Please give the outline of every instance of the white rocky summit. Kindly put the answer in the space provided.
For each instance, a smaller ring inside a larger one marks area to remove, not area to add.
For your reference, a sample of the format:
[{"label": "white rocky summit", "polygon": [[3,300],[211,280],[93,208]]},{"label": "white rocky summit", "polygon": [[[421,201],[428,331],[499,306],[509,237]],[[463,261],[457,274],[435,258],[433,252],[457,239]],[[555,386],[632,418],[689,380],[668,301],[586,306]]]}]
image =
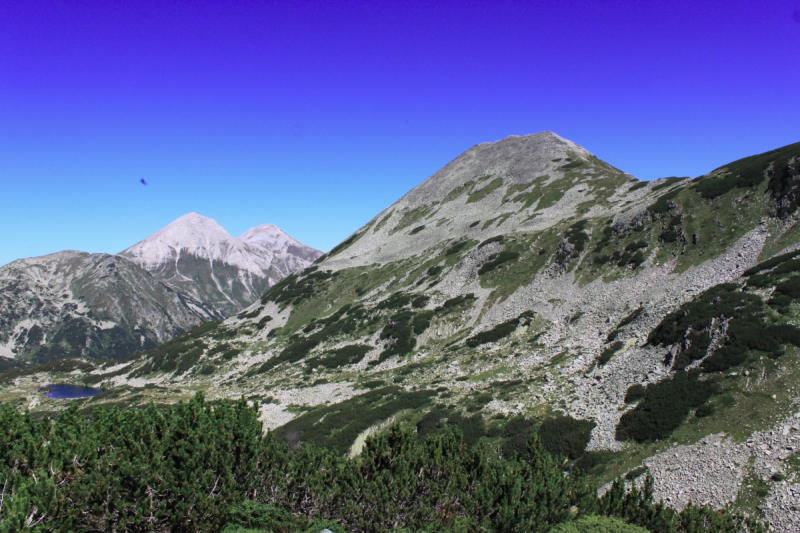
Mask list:
[{"label": "white rocky summit", "polygon": [[194,213],[189,213],[120,253],[164,282],[173,284],[205,301],[209,300],[226,314],[234,313],[247,306],[273,284],[292,272],[307,267],[323,253],[297,241],[273,225],[262,225],[248,230],[238,239],[232,236],[213,219]]}]

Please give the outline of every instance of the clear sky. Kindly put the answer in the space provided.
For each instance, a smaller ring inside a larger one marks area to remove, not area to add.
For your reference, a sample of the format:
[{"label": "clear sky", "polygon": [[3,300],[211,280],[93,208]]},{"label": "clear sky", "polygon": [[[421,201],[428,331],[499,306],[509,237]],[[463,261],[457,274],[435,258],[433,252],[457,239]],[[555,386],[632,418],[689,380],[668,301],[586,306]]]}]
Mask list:
[{"label": "clear sky", "polygon": [[473,144],[549,129],[581,145],[609,163],[644,180],[673,175],[697,176],[732,160],[800,141],[800,0],[652,1],[644,0],[458,1],[210,1],[199,0],[115,1],[25,0],[0,3],[0,263],[66,249],[116,253],[192,210],[215,219],[236,237],[253,225],[273,223],[307,244],[326,251]]}]

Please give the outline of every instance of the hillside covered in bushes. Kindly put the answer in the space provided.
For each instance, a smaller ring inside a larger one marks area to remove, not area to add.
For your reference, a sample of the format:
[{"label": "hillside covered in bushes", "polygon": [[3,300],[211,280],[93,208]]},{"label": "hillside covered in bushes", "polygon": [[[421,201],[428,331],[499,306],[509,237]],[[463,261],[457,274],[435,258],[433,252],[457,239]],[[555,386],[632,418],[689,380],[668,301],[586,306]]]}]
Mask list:
[{"label": "hillside covered in bushes", "polygon": [[143,410],[96,409],[90,418],[79,414],[74,404],[55,420],[34,418],[7,405],[0,407],[0,476],[3,480],[0,532],[86,531],[171,532],[265,531],[274,532],[332,531],[375,532],[395,530],[456,532],[609,531],[592,527],[611,527],[610,531],[719,532],[761,531],[760,525],[732,514],[691,506],[679,513],[652,500],[652,479],[628,492],[620,479],[601,498],[579,473],[565,474],[561,457],[548,454],[533,432],[522,455],[498,461],[482,445],[467,449],[458,431],[423,437],[412,429],[395,426],[367,442],[362,454],[350,460],[329,449],[306,445],[294,449],[263,430],[257,419],[259,405],[249,406],[247,401],[210,403],[201,397],[160,410],[153,405]]}]

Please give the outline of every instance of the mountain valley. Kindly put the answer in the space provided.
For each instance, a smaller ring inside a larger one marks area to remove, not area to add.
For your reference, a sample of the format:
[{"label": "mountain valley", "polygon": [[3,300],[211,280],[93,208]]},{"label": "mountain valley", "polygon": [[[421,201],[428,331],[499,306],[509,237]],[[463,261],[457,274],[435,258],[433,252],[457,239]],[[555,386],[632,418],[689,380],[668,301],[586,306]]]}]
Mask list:
[{"label": "mountain valley", "polygon": [[[0,400],[43,413],[57,413],[66,403],[42,397],[37,387],[64,380],[102,387],[105,393],[78,402],[82,409],[172,404],[202,392],[209,401],[242,398],[258,403],[262,423],[291,446],[310,442],[352,457],[361,453],[366,438],[397,422],[414,428],[421,437],[456,426],[470,445],[482,443],[506,458],[522,451],[526,435],[535,430],[548,451],[563,458],[565,470],[581,470],[605,490],[620,476],[641,488],[646,473],[654,477],[655,498],[679,510],[692,503],[742,511],[768,522],[774,532],[800,527],[800,275],[800,195],[800,143],[726,164],[700,177],[640,181],[555,134],[545,132],[476,145],[441,169],[323,256],[269,226],[260,226],[235,239],[212,221],[191,213],[114,257],[67,252],[13,263],[0,269],[6,357],[37,343],[43,347],[26,352],[39,366],[11,368],[0,374]],[[46,322],[65,316],[94,330],[76,358],[54,360],[42,343]],[[128,329],[110,323],[119,304],[109,294],[137,293],[125,301]],[[124,360],[90,351],[97,345],[139,351]],[[106,295],[88,313],[82,303],[90,292]],[[23,316],[34,305],[42,318],[35,324]],[[102,356],[114,361],[85,360]]]}]

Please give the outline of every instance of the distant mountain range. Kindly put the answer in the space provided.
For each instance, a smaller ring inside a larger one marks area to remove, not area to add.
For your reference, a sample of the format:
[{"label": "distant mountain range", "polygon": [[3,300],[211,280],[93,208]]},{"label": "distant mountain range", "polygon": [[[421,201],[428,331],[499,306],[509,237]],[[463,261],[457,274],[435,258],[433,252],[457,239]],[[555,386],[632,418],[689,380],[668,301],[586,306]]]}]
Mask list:
[{"label": "distant mountain range", "polygon": [[272,285],[294,271],[307,267],[323,253],[297,241],[272,224],[249,229],[240,239],[233,238],[212,219],[192,213],[181,217],[161,230],[117,255],[64,251],[41,257],[17,260],[0,268],[0,369],[28,362],[42,363],[65,357],[118,359],[157,345],[203,322],[224,318],[241,310],[259,297]]},{"label": "distant mountain range", "polygon": [[119,254],[146,270],[158,280],[213,306],[218,311],[227,315],[234,314],[257,299],[272,285],[294,271],[307,267],[323,254],[319,251],[307,246],[294,239],[273,225],[262,225],[248,230],[238,239],[231,236],[215,220],[193,213],[181,217],[152,235]]}]

